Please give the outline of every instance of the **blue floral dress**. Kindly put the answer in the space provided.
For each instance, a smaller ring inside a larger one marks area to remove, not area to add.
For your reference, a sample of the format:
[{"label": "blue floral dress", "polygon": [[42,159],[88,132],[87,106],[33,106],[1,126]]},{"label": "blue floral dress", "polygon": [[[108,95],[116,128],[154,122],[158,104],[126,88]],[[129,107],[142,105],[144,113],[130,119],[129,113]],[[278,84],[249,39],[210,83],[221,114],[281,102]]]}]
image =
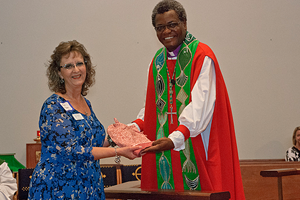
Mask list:
[{"label": "blue floral dress", "polygon": [[93,147],[102,147],[105,137],[105,130],[103,126],[96,117],[92,109],[90,102],[86,99],[86,101],[91,111],[91,115],[87,116],[80,113],[74,109],[67,109],[63,106],[66,101],[65,99],[53,93],[44,103],[41,110],[40,119],[39,123],[41,136],[41,157],[32,175],[30,186],[28,199],[40,199],[44,200],[53,199],[105,199],[103,184],[100,168],[100,161],[95,161],[91,151]]}]

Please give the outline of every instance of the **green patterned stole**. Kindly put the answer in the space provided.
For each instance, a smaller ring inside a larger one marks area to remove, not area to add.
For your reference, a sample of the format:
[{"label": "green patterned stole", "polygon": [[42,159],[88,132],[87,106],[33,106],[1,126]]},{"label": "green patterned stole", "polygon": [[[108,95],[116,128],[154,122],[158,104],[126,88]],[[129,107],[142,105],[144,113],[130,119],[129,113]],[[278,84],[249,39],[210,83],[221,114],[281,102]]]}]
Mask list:
[{"label": "green patterned stole", "polygon": [[[199,41],[191,34],[188,31],[186,37],[179,51],[175,67],[176,71],[175,79],[176,78],[175,90],[176,92],[176,104],[177,118],[189,102],[191,89],[190,86],[190,76],[192,63]],[[167,81],[168,77],[167,72],[167,49],[164,47],[157,51],[153,61],[153,73],[155,88],[157,121],[156,134],[156,139],[164,137],[168,137],[169,133],[168,119],[167,115],[168,109],[168,88]],[[190,137],[189,139],[185,141],[185,149],[180,151],[180,156],[184,189],[187,190],[201,190],[198,170]],[[172,166],[171,155],[171,151],[169,150],[156,154],[157,174],[158,189],[175,189]]]}]

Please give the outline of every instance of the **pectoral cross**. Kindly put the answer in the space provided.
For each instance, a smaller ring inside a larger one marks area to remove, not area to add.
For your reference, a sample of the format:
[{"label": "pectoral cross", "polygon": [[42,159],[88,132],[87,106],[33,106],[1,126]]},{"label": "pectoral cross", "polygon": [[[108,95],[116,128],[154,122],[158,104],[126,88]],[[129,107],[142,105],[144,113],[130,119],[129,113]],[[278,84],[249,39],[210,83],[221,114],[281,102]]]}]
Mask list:
[{"label": "pectoral cross", "polygon": [[170,116],[171,118],[171,124],[173,124],[173,117],[174,113],[176,115],[178,114],[176,112],[172,112],[173,107],[170,107],[170,112],[165,112],[169,115],[172,115]]}]

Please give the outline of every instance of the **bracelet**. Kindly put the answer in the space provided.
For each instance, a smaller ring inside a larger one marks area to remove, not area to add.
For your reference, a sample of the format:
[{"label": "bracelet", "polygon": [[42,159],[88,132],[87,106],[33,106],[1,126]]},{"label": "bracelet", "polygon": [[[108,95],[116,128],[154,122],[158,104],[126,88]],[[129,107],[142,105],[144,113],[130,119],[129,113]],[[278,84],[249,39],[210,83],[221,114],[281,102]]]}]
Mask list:
[{"label": "bracelet", "polygon": [[118,163],[116,164],[120,163],[120,156],[117,155],[117,149],[116,151],[117,147],[116,146],[114,147],[116,155],[114,162],[115,160],[115,163]]},{"label": "bracelet", "polygon": [[109,143],[110,146],[115,147],[116,145],[115,141],[114,143],[113,141],[109,135],[107,135],[107,139]]}]

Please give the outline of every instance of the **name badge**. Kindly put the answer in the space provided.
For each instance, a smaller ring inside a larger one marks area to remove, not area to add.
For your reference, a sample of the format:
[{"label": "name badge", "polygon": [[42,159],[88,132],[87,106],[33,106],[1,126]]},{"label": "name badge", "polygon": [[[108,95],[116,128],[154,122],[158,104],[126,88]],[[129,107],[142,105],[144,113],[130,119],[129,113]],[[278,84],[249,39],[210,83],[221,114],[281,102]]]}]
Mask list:
[{"label": "name badge", "polygon": [[66,110],[64,111],[72,111],[73,109],[73,108],[67,100],[66,102],[63,102],[59,104]]},{"label": "name badge", "polygon": [[80,120],[84,119],[82,115],[79,113],[75,114],[72,114],[72,116],[73,116],[75,120]]}]

